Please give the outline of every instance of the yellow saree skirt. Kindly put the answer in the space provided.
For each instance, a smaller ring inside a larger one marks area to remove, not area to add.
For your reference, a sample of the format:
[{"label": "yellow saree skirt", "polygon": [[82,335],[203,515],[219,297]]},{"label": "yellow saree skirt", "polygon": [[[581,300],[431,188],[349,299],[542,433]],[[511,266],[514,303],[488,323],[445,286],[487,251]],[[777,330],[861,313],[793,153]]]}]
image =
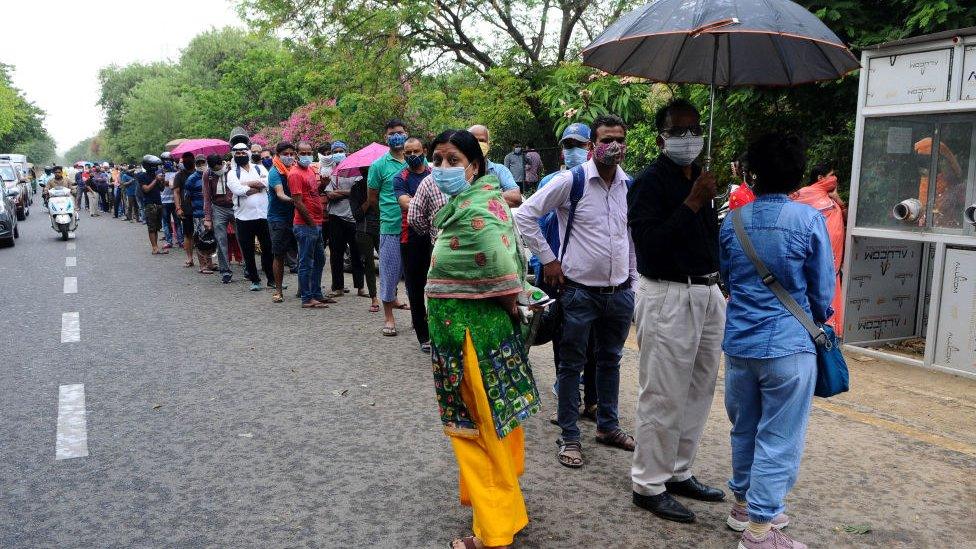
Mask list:
[{"label": "yellow saree skirt", "polygon": [[501,546],[513,544],[514,535],[528,525],[528,518],[518,479],[524,471],[524,432],[521,425],[501,440],[497,436],[483,382],[477,355],[469,331],[465,336],[463,351],[463,365],[464,371],[461,396],[471,417],[478,427],[479,435],[475,439],[456,436],[450,437],[458,464],[460,475],[460,500],[463,505],[471,507],[473,512],[473,532],[486,546]]}]

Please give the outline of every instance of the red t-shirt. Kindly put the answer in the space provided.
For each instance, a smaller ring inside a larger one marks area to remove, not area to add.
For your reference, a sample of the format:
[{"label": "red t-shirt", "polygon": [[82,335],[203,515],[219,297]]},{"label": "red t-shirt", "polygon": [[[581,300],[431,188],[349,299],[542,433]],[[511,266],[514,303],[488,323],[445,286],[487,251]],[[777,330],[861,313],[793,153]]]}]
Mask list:
[{"label": "red t-shirt", "polygon": [[[293,198],[297,195],[301,195],[304,204],[314,224],[321,226],[323,222],[323,207],[318,195],[318,172],[308,168],[303,168],[296,165],[290,169],[287,180],[290,192]],[[296,207],[294,218],[294,225],[306,225],[305,221]]]}]

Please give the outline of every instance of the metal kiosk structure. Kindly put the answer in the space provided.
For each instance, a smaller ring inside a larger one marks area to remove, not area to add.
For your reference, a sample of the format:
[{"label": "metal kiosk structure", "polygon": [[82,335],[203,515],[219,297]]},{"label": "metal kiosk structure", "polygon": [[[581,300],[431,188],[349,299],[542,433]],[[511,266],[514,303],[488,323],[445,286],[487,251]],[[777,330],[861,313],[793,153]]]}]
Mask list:
[{"label": "metal kiosk structure", "polygon": [[862,54],[845,260],[845,350],[883,356],[888,359],[976,378],[976,27],[889,42],[866,49]]}]

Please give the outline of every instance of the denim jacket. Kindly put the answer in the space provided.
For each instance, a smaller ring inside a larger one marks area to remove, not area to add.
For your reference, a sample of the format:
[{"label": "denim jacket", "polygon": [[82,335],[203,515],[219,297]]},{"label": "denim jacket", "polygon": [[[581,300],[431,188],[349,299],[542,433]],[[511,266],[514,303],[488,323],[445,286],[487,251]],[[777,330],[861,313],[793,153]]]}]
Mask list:
[{"label": "denim jacket", "polygon": [[[760,195],[754,202],[740,208],[744,226],[759,256],[783,286],[819,325],[833,315],[830,305],[836,285],[831,245],[823,216],[812,207],[793,202],[783,194]],[[720,273],[730,292],[723,346],[724,352],[733,357],[760,359],[780,357],[801,352],[816,353],[815,346],[806,330],[780,302],[772,291],[762,283],[753,264],[745,254],[736,236],[730,213],[724,221],[720,233]]]}]

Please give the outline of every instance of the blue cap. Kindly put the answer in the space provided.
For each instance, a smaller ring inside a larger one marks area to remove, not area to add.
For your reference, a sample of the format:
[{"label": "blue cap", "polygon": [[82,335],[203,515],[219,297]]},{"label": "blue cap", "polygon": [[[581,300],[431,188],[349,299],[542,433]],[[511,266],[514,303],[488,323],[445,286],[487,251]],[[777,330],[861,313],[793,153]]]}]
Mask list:
[{"label": "blue cap", "polygon": [[584,143],[590,141],[590,128],[586,124],[580,123],[572,123],[563,132],[560,141],[561,142],[567,139],[573,139]]},{"label": "blue cap", "polygon": [[348,149],[345,143],[337,140],[332,143],[332,145],[331,149],[333,150],[337,148],[341,148],[345,150],[349,150]]}]

